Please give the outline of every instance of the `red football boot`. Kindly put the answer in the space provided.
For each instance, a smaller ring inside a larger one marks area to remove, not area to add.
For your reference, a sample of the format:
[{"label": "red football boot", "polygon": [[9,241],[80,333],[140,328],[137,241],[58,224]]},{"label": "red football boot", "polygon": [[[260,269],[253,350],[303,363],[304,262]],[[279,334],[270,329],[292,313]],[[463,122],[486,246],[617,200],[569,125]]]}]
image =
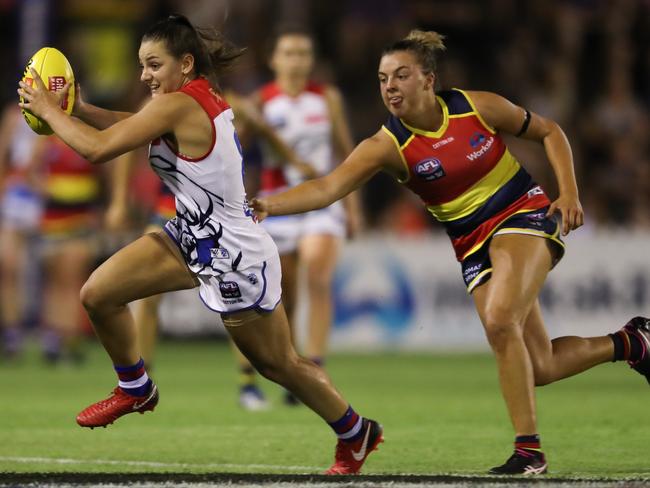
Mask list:
[{"label": "red football boot", "polygon": [[375,421],[363,418],[362,430],[363,434],[358,440],[351,442],[347,442],[339,439],[336,448],[334,464],[324,473],[328,475],[339,475],[358,474],[368,455],[373,451],[378,449],[378,444],[384,441],[383,434],[383,427]]},{"label": "red football boot", "polygon": [[141,396],[133,396],[126,393],[118,386],[113,391],[110,397],[93,404],[83,410],[76,418],[77,423],[83,427],[105,427],[124,415],[131,413],[138,412],[142,414],[146,411],[153,411],[159,400],[159,394],[156,386],[154,383],[151,390],[147,395]]}]

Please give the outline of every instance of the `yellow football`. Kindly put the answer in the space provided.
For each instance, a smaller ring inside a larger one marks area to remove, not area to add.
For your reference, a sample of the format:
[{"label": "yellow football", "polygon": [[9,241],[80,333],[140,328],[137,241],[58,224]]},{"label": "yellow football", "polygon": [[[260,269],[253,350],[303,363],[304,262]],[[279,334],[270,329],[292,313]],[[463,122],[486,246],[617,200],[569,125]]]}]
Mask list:
[{"label": "yellow football", "polygon": [[[30,69],[31,67],[38,73],[46,87],[50,91],[61,91],[67,82],[72,82],[66,98],[61,103],[61,107],[68,115],[72,112],[75,96],[74,75],[70,64],[64,54],[55,48],[49,47],[44,47],[35,53],[28,62],[23,75],[22,81],[31,86],[34,82]],[[34,115],[28,109],[23,109],[22,112],[25,119],[30,128],[38,134],[45,135],[53,134],[53,132],[47,123]]]}]

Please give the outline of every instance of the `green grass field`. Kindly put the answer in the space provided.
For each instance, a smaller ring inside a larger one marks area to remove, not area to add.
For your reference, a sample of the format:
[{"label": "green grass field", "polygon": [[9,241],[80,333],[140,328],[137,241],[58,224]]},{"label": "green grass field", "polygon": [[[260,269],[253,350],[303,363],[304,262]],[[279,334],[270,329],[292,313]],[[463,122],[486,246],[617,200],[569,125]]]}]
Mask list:
[{"label": "green grass field", "polygon": [[[335,439],[328,427],[305,407],[290,408],[282,405],[279,387],[264,381],[263,386],[274,405],[268,412],[244,413],[236,404],[236,373],[228,346],[219,342],[162,342],[154,375],[161,392],[161,402],[154,413],[127,416],[106,429],[89,430],[78,427],[73,418],[82,407],[109,394],[116,380],[108,358],[97,345],[90,346],[87,364],[77,370],[70,366],[46,367],[33,350],[18,364],[0,364],[0,472],[55,472],[296,473],[319,473],[332,462]],[[489,355],[411,355],[399,354],[332,355],[327,367],[339,389],[360,413],[380,421],[385,427],[385,443],[369,459],[363,471],[368,475],[389,473],[483,475],[486,469],[505,460],[511,452],[512,432],[498,391],[494,361]],[[621,364],[606,364],[580,376],[538,390],[539,425],[552,477],[637,479],[650,477],[650,461],[646,453],[650,431],[645,413],[650,391],[644,379]]]}]

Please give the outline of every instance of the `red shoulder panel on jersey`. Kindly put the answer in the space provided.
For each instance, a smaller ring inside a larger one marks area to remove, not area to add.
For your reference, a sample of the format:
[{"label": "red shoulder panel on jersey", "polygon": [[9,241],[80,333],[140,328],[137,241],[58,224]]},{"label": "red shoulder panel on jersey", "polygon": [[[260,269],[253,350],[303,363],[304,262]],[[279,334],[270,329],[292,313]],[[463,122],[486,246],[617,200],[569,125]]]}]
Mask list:
[{"label": "red shoulder panel on jersey", "polygon": [[193,80],[179,90],[179,91],[187,94],[196,100],[208,114],[212,120],[221,113],[230,108],[230,107],[226,100],[211,87],[207,79],[200,77]]}]

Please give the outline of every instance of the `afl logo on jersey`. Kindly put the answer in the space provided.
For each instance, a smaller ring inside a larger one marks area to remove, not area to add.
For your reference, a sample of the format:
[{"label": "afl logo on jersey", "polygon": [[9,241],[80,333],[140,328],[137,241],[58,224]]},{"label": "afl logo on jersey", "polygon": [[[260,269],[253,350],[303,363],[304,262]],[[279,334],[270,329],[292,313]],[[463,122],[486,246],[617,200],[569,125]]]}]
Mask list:
[{"label": "afl logo on jersey", "polygon": [[440,161],[435,158],[427,158],[417,163],[414,168],[415,173],[421,178],[427,181],[433,181],[445,176],[445,172]]},{"label": "afl logo on jersey", "polygon": [[482,144],[485,139],[485,135],[479,132],[475,132],[470,138],[469,142],[471,147],[475,148]]},{"label": "afl logo on jersey", "polygon": [[226,299],[241,298],[241,292],[239,287],[237,283],[232,281],[224,281],[219,283],[219,287],[222,297]]}]

